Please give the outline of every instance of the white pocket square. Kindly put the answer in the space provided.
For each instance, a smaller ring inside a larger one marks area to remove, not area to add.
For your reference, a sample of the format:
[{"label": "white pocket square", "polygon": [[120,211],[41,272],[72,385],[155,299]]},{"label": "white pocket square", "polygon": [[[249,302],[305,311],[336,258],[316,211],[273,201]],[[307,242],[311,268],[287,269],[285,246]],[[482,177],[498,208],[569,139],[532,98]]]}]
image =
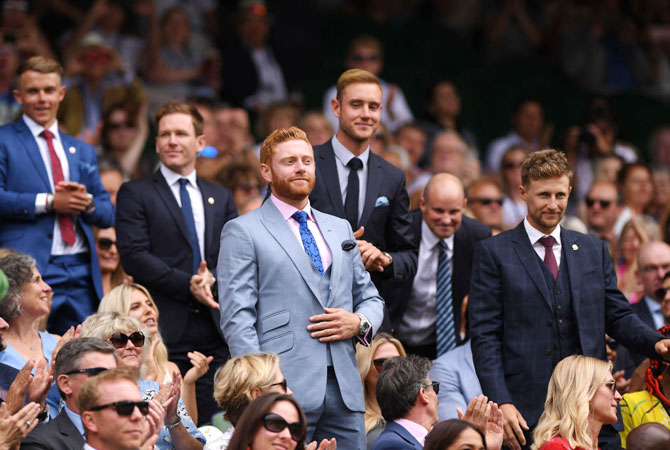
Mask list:
[{"label": "white pocket square", "polygon": [[383,206],[387,206],[389,205],[389,201],[387,197],[385,196],[381,196],[377,198],[375,203],[375,207]]}]

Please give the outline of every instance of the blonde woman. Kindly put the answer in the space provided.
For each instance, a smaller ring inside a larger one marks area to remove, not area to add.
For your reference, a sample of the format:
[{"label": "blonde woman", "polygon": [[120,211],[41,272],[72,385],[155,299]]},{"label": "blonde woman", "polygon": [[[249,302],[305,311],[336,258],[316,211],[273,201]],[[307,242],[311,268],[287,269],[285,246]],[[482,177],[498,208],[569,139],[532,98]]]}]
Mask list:
[{"label": "blonde woman", "polygon": [[386,360],[396,356],[407,356],[401,342],[386,333],[379,333],[375,337],[370,346],[366,347],[357,343],[356,358],[363,387],[366,411],[365,414],[365,425],[367,448],[369,449],[377,438],[385,428],[386,424],[381,412],[376,396],[376,386],[378,378],[384,362]]},{"label": "blonde woman", "polygon": [[617,409],[621,396],[616,389],[616,383],[611,372],[611,363],[594,358],[580,355],[572,355],[558,363],[550,379],[545,407],[534,432],[531,450],[589,450],[598,448],[598,436],[603,425],[617,422]]},{"label": "blonde woman", "polygon": [[[148,342],[147,352],[141,375],[144,379],[157,381],[163,383],[172,382],[172,373],[179,372],[177,365],[169,360],[167,349],[162,340],[158,327],[158,309],[146,288],[138,284],[123,284],[116,287],[103,297],[97,312],[119,312],[133,317],[143,324],[146,330]],[[196,424],[198,420],[196,396],[196,381],[206,373],[213,358],[195,351],[188,354],[190,361],[193,366],[183,377],[182,390],[182,399],[191,417]]]}]

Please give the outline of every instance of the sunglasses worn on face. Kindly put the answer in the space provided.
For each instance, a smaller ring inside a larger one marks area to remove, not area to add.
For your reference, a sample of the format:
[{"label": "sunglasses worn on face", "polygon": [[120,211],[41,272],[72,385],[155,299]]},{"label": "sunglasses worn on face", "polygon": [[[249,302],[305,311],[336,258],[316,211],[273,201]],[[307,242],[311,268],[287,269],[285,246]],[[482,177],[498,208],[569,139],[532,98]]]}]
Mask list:
[{"label": "sunglasses worn on face", "polygon": [[609,386],[613,394],[615,394],[617,389],[616,381],[614,380],[604,383],[604,384]]},{"label": "sunglasses worn on face", "polygon": [[655,296],[657,300],[662,301],[665,299],[666,294],[670,289],[670,288],[658,288],[654,293]]},{"label": "sunglasses worn on face", "polygon": [[381,372],[384,362],[389,358],[379,358],[373,360],[373,363],[377,371]]},{"label": "sunglasses worn on face", "polygon": [[284,418],[278,415],[273,413],[269,413],[263,417],[263,424],[266,429],[271,432],[275,433],[279,433],[288,427],[292,440],[296,441],[300,441],[302,438],[302,428],[300,422],[287,423]]},{"label": "sunglasses worn on face", "polygon": [[110,131],[115,131],[123,128],[132,129],[130,128],[135,128],[135,124],[132,122],[109,122],[108,121],[107,126]]},{"label": "sunglasses worn on face", "polygon": [[269,385],[268,387],[280,386],[285,394],[286,393],[287,393],[288,388],[286,379],[283,379],[282,381],[275,383]]},{"label": "sunglasses worn on face", "polygon": [[473,202],[478,203],[484,206],[488,206],[492,204],[492,203],[496,203],[500,206],[502,206],[503,202],[503,198],[474,198],[470,200]]},{"label": "sunglasses worn on face", "polygon": [[116,245],[116,241],[114,241],[108,238],[99,238],[97,242],[99,248],[102,250],[106,251],[110,249],[112,245]]},{"label": "sunglasses worn on face", "polygon": [[601,208],[604,209],[608,208],[612,203],[612,201],[610,200],[601,200],[589,198],[586,198],[585,202],[589,208],[594,206],[594,204],[598,203]]},{"label": "sunglasses worn on face", "polygon": [[119,401],[94,407],[89,410],[94,411],[101,410],[107,408],[113,407],[120,416],[130,416],[133,412],[136,406],[144,417],[148,414],[149,410],[149,403],[146,401]]},{"label": "sunglasses worn on face", "polygon": [[439,382],[431,382],[431,383],[423,385],[424,388],[430,387],[431,385],[436,395],[439,394],[439,390],[440,384]]},{"label": "sunglasses worn on face", "polygon": [[90,376],[95,376],[109,369],[101,367],[91,367],[93,368],[79,369],[70,371],[65,373],[65,375],[84,374],[86,374]]},{"label": "sunglasses worn on face", "polygon": [[134,332],[129,335],[122,333],[116,333],[112,334],[108,340],[116,349],[124,348],[129,340],[136,347],[143,347],[145,340],[145,335],[141,332]]},{"label": "sunglasses worn on face", "polygon": [[520,168],[522,166],[522,162],[514,163],[516,162],[505,162],[503,166],[505,170],[509,170],[516,169]]}]

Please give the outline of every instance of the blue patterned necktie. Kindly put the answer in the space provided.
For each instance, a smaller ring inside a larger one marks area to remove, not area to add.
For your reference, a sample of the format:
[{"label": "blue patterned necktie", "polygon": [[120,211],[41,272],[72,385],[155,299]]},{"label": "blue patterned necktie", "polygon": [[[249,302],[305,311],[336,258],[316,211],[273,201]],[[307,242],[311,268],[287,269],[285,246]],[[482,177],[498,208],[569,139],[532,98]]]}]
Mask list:
[{"label": "blue patterned necktie", "polygon": [[193,251],[193,274],[196,274],[199,268],[201,261],[201,257],[198,239],[190,198],[186,187],[189,182],[189,180],[185,178],[179,178],[180,188],[181,209],[185,219]]},{"label": "blue patterned necktie", "polygon": [[299,223],[299,229],[301,238],[305,251],[322,276],[324,273],[323,265],[317,245],[313,235],[309,229],[307,223],[307,213],[303,211],[296,211],[291,217]]},{"label": "blue patterned necktie", "polygon": [[447,247],[444,241],[440,240],[438,246],[439,255],[438,260],[436,282],[436,344],[438,357],[456,346],[456,339],[454,321],[452,295],[451,272],[447,251]]}]

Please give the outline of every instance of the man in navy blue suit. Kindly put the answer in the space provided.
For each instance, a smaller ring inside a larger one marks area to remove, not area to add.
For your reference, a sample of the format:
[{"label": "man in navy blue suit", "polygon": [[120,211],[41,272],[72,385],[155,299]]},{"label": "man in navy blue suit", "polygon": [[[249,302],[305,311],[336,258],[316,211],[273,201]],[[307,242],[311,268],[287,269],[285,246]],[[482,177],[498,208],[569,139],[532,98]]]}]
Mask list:
[{"label": "man in navy blue suit", "polygon": [[[339,126],[336,134],[330,141],[314,148],[316,164],[316,183],[310,195],[310,203],[318,210],[348,220],[355,234],[363,261],[382,297],[386,298],[389,290],[385,288],[385,280],[395,279],[412,280],[417,270],[417,247],[414,243],[410,216],[408,211],[409,201],[403,172],[370,151],[369,140],[379,127],[382,107],[382,88],[375,74],[359,69],[351,69],[341,75],[337,83],[337,96],[332,102],[333,113],[338,118]],[[390,329],[390,321],[385,316],[385,323],[382,329]]]},{"label": "man in navy blue suit", "polygon": [[556,364],[567,355],[579,354],[606,359],[605,333],[633,350],[651,357],[657,353],[668,356],[670,343],[633,314],[626,299],[616,286],[617,281],[606,244],[599,239],[558,227],[570,195],[572,173],[564,154],[554,149],[531,153],[522,164],[521,197],[526,201],[528,213],[524,221],[515,228],[480,242],[475,248],[470,295],[470,329],[475,367],[484,394],[501,406],[505,422],[505,443],[511,450],[530,445],[528,430],[536,424],[543,408],[549,379]]},{"label": "man in navy blue suit", "polygon": [[32,57],[20,67],[15,99],[21,104],[23,115],[17,122],[0,127],[0,247],[7,247],[29,254],[34,257],[46,283],[52,287],[54,294],[48,325],[50,331],[61,335],[71,326],[79,323],[96,310],[102,293],[101,276],[91,226],[105,228],[113,225],[114,211],[108,194],[100,182],[94,148],[59,131],[56,114],[66,90],[61,83],[62,67],[56,61],[41,57]]}]

